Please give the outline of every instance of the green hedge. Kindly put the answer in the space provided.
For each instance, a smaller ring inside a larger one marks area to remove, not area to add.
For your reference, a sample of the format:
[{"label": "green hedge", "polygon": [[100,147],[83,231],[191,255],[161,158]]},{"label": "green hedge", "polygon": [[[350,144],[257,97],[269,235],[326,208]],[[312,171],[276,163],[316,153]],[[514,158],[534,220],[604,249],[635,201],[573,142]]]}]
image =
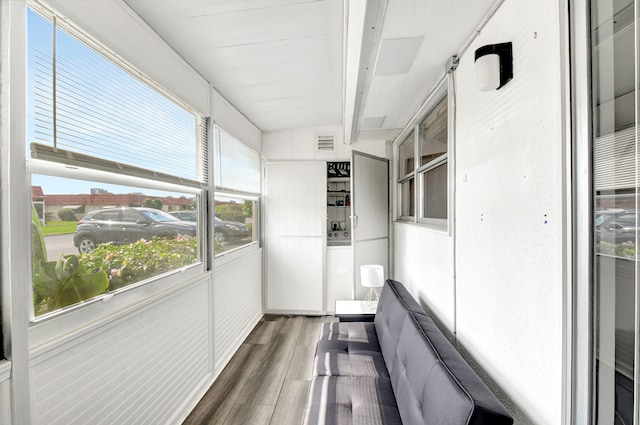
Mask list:
[{"label": "green hedge", "polygon": [[173,239],[159,238],[155,237],[150,241],[140,240],[134,243],[122,245],[100,244],[90,253],[81,255],[81,261],[89,272],[105,271],[109,277],[109,290],[114,290],[128,285],[196,262],[197,258],[197,237],[179,236]]}]

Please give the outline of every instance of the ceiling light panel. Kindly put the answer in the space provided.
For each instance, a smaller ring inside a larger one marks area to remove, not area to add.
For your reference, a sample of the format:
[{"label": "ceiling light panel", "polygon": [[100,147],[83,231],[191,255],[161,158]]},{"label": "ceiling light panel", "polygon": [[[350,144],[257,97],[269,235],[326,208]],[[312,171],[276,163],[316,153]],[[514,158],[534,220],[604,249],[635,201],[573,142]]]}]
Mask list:
[{"label": "ceiling light panel", "polygon": [[375,70],[375,76],[396,75],[406,74],[411,67],[423,41],[423,37],[411,37],[407,38],[383,39],[380,48]]}]

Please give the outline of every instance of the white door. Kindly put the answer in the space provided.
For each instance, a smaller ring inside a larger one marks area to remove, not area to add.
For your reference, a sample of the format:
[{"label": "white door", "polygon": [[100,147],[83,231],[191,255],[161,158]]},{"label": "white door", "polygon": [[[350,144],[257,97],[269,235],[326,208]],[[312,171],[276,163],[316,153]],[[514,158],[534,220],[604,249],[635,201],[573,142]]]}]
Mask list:
[{"label": "white door", "polygon": [[264,222],[266,293],[266,311],[272,313],[325,314],[324,291],[325,272],[326,194],[326,164],[322,161],[293,161],[291,162],[266,162],[265,167]]},{"label": "white door", "polygon": [[385,278],[389,276],[389,255],[388,251],[389,243],[389,204],[388,181],[388,160],[354,151],[352,155],[352,239],[354,262],[354,286],[353,291],[354,299],[364,299],[369,289],[360,286],[360,266],[366,264],[378,264],[384,266]]}]

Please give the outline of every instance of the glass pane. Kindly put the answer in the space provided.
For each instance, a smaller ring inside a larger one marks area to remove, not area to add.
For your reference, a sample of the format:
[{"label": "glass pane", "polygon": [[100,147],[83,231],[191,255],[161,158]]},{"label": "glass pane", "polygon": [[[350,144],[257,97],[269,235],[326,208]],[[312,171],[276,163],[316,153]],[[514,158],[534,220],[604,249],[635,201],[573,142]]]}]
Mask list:
[{"label": "glass pane", "polygon": [[414,196],[415,190],[414,179],[412,178],[400,184],[401,188],[401,206],[400,215],[403,217],[414,217],[415,213],[414,202]]},{"label": "glass pane", "polygon": [[[198,175],[198,123],[195,115],[91,48],[61,28],[56,28],[55,46],[53,40],[52,23],[32,10],[28,8],[28,64],[27,85],[29,118],[27,128],[28,144],[33,142],[53,146],[55,141],[57,148],[194,180],[203,177]],[[56,76],[54,94],[53,75],[54,57]],[[54,136],[53,115],[54,107],[56,122]],[[55,47],[55,56],[51,53]]]},{"label": "glass pane", "polygon": [[447,219],[447,164],[445,163],[427,171],[423,175],[423,210],[424,218]]},{"label": "glass pane", "polygon": [[415,152],[414,148],[415,144],[414,137],[414,131],[411,132],[404,141],[400,144],[399,149],[399,179],[407,175],[415,170]]},{"label": "glass pane", "polygon": [[424,165],[436,159],[447,152],[447,98],[445,97],[432,109],[419,125],[419,143],[420,165]]},{"label": "glass pane", "polygon": [[215,169],[214,174],[216,187],[239,192],[259,194],[261,190],[261,182],[260,178],[261,174],[261,165],[260,154],[248,147],[243,143],[224,131],[220,127],[215,127],[214,133],[215,153]]},{"label": "glass pane", "polygon": [[215,210],[214,251],[216,256],[242,247],[257,241],[258,239],[258,218],[259,206],[257,200],[250,200],[226,196],[216,196],[215,201]]},{"label": "glass pane", "polygon": [[[32,266],[35,316],[40,316],[179,268],[199,262],[197,197],[192,194],[162,191],[40,175],[32,175]],[[175,214],[192,214],[193,220]]]},{"label": "glass pane", "polygon": [[636,176],[638,165],[636,150],[635,67],[636,57],[635,46],[634,2],[630,0],[600,0],[591,2],[592,48],[592,92],[594,188],[594,228],[595,248],[594,257],[593,378],[594,424],[633,424],[634,386],[634,359],[636,335],[635,316],[637,269],[638,216],[636,209],[638,198],[638,186]]}]

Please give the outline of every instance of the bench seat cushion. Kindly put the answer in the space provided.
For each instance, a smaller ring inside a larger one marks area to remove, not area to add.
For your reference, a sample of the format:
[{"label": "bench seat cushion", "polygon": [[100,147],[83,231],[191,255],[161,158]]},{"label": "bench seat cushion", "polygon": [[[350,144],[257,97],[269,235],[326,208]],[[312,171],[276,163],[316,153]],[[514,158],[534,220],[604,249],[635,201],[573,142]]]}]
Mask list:
[{"label": "bench seat cushion", "polygon": [[318,376],[314,378],[312,382],[305,416],[304,425],[402,425],[401,421],[389,378],[383,377]]},{"label": "bench seat cushion", "polygon": [[331,322],[324,325],[317,345],[314,363],[314,376],[348,376],[389,377],[388,373],[383,359],[375,329],[374,324],[370,322]]}]

